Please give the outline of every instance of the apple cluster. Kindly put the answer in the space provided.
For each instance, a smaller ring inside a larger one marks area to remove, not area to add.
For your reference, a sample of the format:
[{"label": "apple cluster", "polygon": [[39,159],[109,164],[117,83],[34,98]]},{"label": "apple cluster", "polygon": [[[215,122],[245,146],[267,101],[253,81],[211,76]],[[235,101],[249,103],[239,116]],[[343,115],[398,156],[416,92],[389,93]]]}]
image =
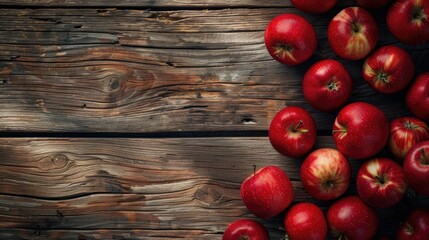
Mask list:
[{"label": "apple cluster", "polygon": [[[249,211],[259,218],[268,219],[285,212],[284,229],[288,240],[326,240],[328,233],[335,239],[364,240],[373,239],[377,232],[379,223],[375,208],[389,208],[400,202],[409,190],[423,196],[429,196],[429,128],[427,124],[429,120],[429,71],[416,76],[413,60],[406,51],[395,45],[377,47],[380,32],[370,9],[388,8],[386,20],[388,29],[395,38],[404,44],[415,45],[429,42],[429,0],[356,0],[357,6],[344,8],[330,21],[327,31],[328,42],[333,52],[340,58],[351,61],[363,60],[362,77],[370,87],[381,94],[391,94],[406,90],[405,104],[413,116],[398,117],[390,121],[381,109],[367,102],[348,102],[352,92],[352,79],[347,69],[341,62],[331,59],[325,59],[317,62],[308,68],[302,80],[302,89],[304,97],[313,108],[322,112],[338,111],[332,129],[332,133],[336,148],[315,148],[317,133],[316,122],[308,111],[299,106],[286,106],[275,115],[269,127],[269,140],[274,149],[286,157],[303,159],[300,170],[300,178],[305,190],[316,200],[332,201],[325,214],[315,203],[306,202],[294,203],[294,188],[286,172],[275,166],[266,166],[256,171],[243,182],[240,189],[242,200]],[[317,47],[317,37],[315,29],[304,17],[291,13],[279,15],[272,19],[266,29],[264,39],[268,53],[278,62],[292,66],[305,62],[313,55]],[[429,210],[420,208],[412,211],[397,230],[396,239],[429,240]],[[269,240],[269,234],[262,224],[252,219],[239,219],[228,226],[224,233],[223,240],[253,239]],[[335,6],[338,0],[290,0],[295,7],[310,14],[323,14]],[[351,183],[351,161],[363,161],[356,176],[357,195],[345,195]],[[392,156],[386,157],[377,157],[383,148],[388,148]]]}]

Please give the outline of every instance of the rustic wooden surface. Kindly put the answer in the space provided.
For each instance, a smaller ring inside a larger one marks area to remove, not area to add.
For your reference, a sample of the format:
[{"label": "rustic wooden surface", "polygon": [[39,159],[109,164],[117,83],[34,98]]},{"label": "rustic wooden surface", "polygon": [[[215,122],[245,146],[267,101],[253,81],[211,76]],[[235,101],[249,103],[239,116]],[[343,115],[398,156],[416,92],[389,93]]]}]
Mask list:
[{"label": "rustic wooden surface", "polygon": [[[0,0],[0,6],[8,6],[12,5],[17,6],[46,7],[122,7],[133,8],[152,7],[160,8],[158,7],[187,8],[203,8],[236,7],[234,8],[243,7],[258,7],[262,8],[273,7],[291,7],[292,5],[289,0],[267,0],[263,1],[255,0],[248,0],[244,1],[240,0],[166,0],[124,0],[120,1],[98,0],[84,1],[86,0],[70,0],[66,1],[56,0],[22,0],[18,1],[4,0]],[[347,6],[353,4],[353,1],[349,0],[343,0],[338,6]]]},{"label": "rustic wooden surface", "polygon": [[[361,75],[362,61],[351,62],[338,59],[331,51],[326,39],[326,29],[330,19],[342,8],[354,4],[352,0],[342,1],[326,15],[311,16],[293,8],[289,0],[209,0],[92,1],[24,0],[16,1],[0,0],[0,239],[220,239],[228,223],[241,217],[256,218],[246,210],[239,196],[240,183],[253,171],[253,166],[277,165],[283,168],[292,179],[297,195],[295,201],[313,201],[326,209],[331,202],[317,202],[306,194],[299,180],[300,159],[291,159],[281,156],[272,149],[267,138],[267,129],[271,119],[284,105],[299,105],[309,110],[316,119],[319,131],[317,147],[334,147],[330,132],[336,113],[321,113],[311,108],[302,97],[301,78],[311,64],[323,58],[334,58],[344,63],[353,76],[354,88],[351,101],[366,101],[378,105],[391,118],[409,114],[403,103],[404,92],[392,95],[382,95],[375,92],[363,82]],[[307,18],[315,27],[318,34],[319,45],[315,54],[309,61],[298,67],[287,67],[276,62],[267,54],[263,41],[264,28],[273,17],[284,12],[297,13]],[[399,205],[387,210],[377,210],[381,219],[379,234],[392,235],[399,222],[414,206],[429,207],[429,199],[422,197],[403,200]],[[412,55],[418,73],[429,70],[429,45],[409,46],[398,43],[387,30],[384,19],[385,11],[375,12],[381,31],[379,46],[393,44],[403,47]],[[283,235],[281,215],[271,220],[261,221],[269,230],[271,239],[281,239]],[[362,161],[352,161],[354,177]],[[347,194],[356,194],[353,184]]]},{"label": "rustic wooden surface", "polygon": [[[285,170],[293,182],[296,195],[295,202],[306,201],[314,202],[326,208],[330,202],[316,202],[304,190],[299,180],[299,172],[300,160],[286,158],[273,151],[266,137],[219,137],[215,138],[108,139],[73,139],[5,138],[0,139],[0,153],[2,157],[0,164],[0,230],[0,238],[7,239],[23,238],[40,239],[75,239],[79,236],[83,239],[142,239],[179,238],[220,239],[226,224],[240,218],[256,218],[246,210],[239,195],[239,188],[242,181],[253,172],[253,163],[258,168],[267,165],[276,165]],[[380,233],[389,233],[392,227],[398,224],[405,209],[409,209],[411,204],[427,204],[425,198],[411,201],[405,200],[397,206],[389,210],[380,210],[381,225]],[[270,231],[272,239],[280,239],[282,235],[281,217],[262,222]],[[317,148],[334,147],[331,137],[318,137]],[[363,161],[352,161],[353,177]],[[355,188],[351,187],[348,194],[355,194]]]},{"label": "rustic wooden surface", "polygon": [[[260,130],[266,130],[273,115],[285,105],[300,105],[312,112],[320,129],[330,129],[335,114],[324,114],[314,110],[303,99],[301,88],[301,78],[310,64],[322,58],[336,58],[326,42],[326,27],[332,14],[315,17],[305,14],[315,26],[319,35],[319,47],[313,59],[298,67],[288,67],[274,61],[266,51],[263,41],[263,32],[268,22],[275,16],[284,12],[301,13],[293,8],[276,8],[156,11],[151,10],[97,9],[43,9],[5,9],[0,12],[1,29],[0,34],[0,107],[2,111],[0,129],[6,131],[63,132],[142,132]],[[353,75],[355,87],[351,101],[367,101],[378,105],[391,117],[407,114],[401,93],[394,97],[377,94],[363,82],[361,75],[361,62],[342,61]],[[419,72],[429,67],[429,45],[413,47],[406,46],[415,61]],[[396,42],[390,34],[382,34],[380,45]],[[381,29],[388,31],[380,19]]]}]

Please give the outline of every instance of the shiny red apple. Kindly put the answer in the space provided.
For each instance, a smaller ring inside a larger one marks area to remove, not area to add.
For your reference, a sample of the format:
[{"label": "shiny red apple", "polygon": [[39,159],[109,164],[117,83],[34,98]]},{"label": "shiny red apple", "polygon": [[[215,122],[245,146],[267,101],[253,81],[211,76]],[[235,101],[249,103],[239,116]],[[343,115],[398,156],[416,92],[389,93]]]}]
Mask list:
[{"label": "shiny red apple", "polygon": [[396,0],[389,9],[387,15],[387,24],[388,28],[393,35],[400,41],[404,43],[411,44],[421,44],[429,41],[429,1],[425,0]]},{"label": "shiny red apple", "polygon": [[400,226],[397,233],[397,240],[429,240],[429,210],[420,208],[421,209],[416,209],[411,212],[406,219]]},{"label": "shiny red apple", "polygon": [[365,204],[358,196],[348,196],[334,202],[329,208],[327,212],[327,220],[329,229],[332,236],[337,240],[343,239],[352,240],[371,240],[376,234],[379,224],[378,218],[374,209]]},{"label": "shiny red apple", "polygon": [[336,118],[333,128],[333,135],[335,143],[339,151],[348,157],[359,159],[371,157],[380,151],[387,144],[389,133],[389,122],[384,112],[377,107],[371,104],[363,102],[354,102],[341,109]]},{"label": "shiny red apple", "polygon": [[240,189],[240,194],[245,205],[249,210],[251,212],[258,217],[266,219],[276,216],[286,209],[291,203],[294,197],[294,192],[292,184],[286,173],[278,167],[274,166],[267,166],[260,169],[244,180]]},{"label": "shiny red apple", "polygon": [[337,2],[337,0],[322,0],[324,1],[316,0],[291,0],[292,4],[297,8],[305,12],[312,14],[320,14],[326,12],[332,8]]},{"label": "shiny red apple", "polygon": [[429,141],[423,141],[416,144],[410,149],[405,158],[403,164],[404,169],[408,184],[413,189],[419,194],[429,196],[429,185],[428,187],[429,181]]},{"label": "shiny red apple", "polygon": [[264,39],[266,47],[269,53],[275,60],[288,65],[296,65],[305,61],[311,57],[317,48],[317,40],[316,33],[312,25],[304,18],[298,15],[290,13],[286,13],[277,16],[270,22],[265,31],[265,35]]},{"label": "shiny red apple", "polygon": [[316,141],[317,130],[315,121],[308,111],[307,111],[301,107],[295,106],[288,106],[278,112],[272,120],[269,129],[269,139],[274,149],[275,149],[280,153],[286,156],[295,158],[304,156],[306,154],[312,149]]},{"label": "shiny red apple", "polygon": [[411,86],[408,90],[405,101],[408,108],[415,116],[425,121],[429,121],[429,72],[426,72],[419,75],[411,85]]},{"label": "shiny red apple", "polygon": [[357,4],[362,7],[369,8],[377,9],[382,8],[386,6],[390,3],[391,0],[356,0]]},{"label": "shiny red apple", "polygon": [[349,98],[352,92],[352,80],[349,73],[342,63],[335,60],[325,59],[327,60],[321,60],[310,67],[305,74],[302,84],[303,92],[305,98],[311,106],[320,111],[329,112],[336,110],[345,104]]},{"label": "shiny red apple", "polygon": [[414,117],[400,117],[392,120],[389,125],[389,138],[388,145],[390,150],[397,160],[398,160],[402,163],[406,155],[411,147],[417,143],[425,140],[429,140],[429,128],[427,124],[419,119]]},{"label": "shiny red apple", "polygon": [[331,21],[328,27],[328,41],[331,47],[336,54],[341,57],[348,60],[357,60],[365,58],[375,47],[379,38],[379,31],[375,20],[369,12],[363,8],[359,7],[348,7],[339,12]]},{"label": "shiny red apple", "polygon": [[321,200],[331,200],[336,198],[345,193],[349,186],[350,182],[351,169],[349,161],[337,150],[328,148],[321,148],[310,153],[302,163],[300,171],[301,181],[304,187],[309,194],[316,199]]},{"label": "shiny red apple", "polygon": [[322,211],[316,204],[310,203],[302,202],[304,203],[299,203],[291,207],[287,212],[284,219],[284,225],[287,237],[285,239],[292,240],[326,240],[327,234],[327,225],[326,220]]},{"label": "shiny red apple", "polygon": [[264,226],[260,223],[254,220],[250,219],[240,219],[233,222],[228,226],[223,235],[222,240],[270,240],[268,232]]},{"label": "shiny red apple", "polygon": [[360,168],[357,175],[357,190],[361,198],[368,204],[374,207],[383,208],[387,208],[396,204],[404,197],[407,187],[404,170],[402,168],[399,164],[392,160],[387,158],[376,158],[366,161]]},{"label": "shiny red apple", "polygon": [[378,49],[369,56],[365,61],[363,67],[363,76],[365,81],[374,89],[382,93],[395,93],[401,91],[410,83],[414,76],[414,71],[415,69],[413,61],[408,53],[399,47],[392,45],[388,45]]}]

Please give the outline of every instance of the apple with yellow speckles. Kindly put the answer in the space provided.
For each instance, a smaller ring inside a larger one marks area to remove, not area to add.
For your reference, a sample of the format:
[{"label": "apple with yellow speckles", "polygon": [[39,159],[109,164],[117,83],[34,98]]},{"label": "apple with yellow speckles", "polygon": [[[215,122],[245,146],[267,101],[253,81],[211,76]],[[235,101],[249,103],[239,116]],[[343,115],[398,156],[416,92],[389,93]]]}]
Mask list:
[{"label": "apple with yellow speckles", "polygon": [[346,196],[336,201],[328,208],[326,216],[330,233],[334,240],[369,240],[373,239],[378,230],[379,220],[375,210],[364,202],[357,196]]},{"label": "apple with yellow speckles", "polygon": [[333,135],[335,143],[339,151],[348,157],[358,159],[368,158],[376,154],[383,149],[387,143],[389,135],[389,123],[387,118],[383,111],[377,107],[369,103],[363,102],[355,102],[345,106],[345,107],[340,110],[335,120],[333,128]]},{"label": "apple with yellow speckles", "polygon": [[328,42],[335,53],[342,58],[349,60],[359,60],[365,58],[375,47],[379,38],[379,31],[375,20],[369,12],[363,8],[359,7],[348,7],[339,12],[331,21],[328,27]]},{"label": "apple with yellow speckles", "polygon": [[398,92],[406,88],[413,78],[415,69],[413,61],[408,53],[400,47],[390,45],[379,48],[366,59],[363,65],[363,70],[362,70],[364,79],[372,88],[379,92],[389,94]]},{"label": "apple with yellow speckles", "polygon": [[279,15],[272,19],[265,30],[264,41],[269,54],[276,60],[284,64],[291,65],[296,65],[302,63],[311,57],[317,48],[317,37],[313,26],[304,18],[296,14],[289,13]]},{"label": "apple with yellow speckles", "polygon": [[269,129],[269,140],[274,149],[286,156],[296,158],[306,155],[315,145],[317,134],[317,129],[315,121],[309,112],[303,108],[298,106],[287,106],[277,113],[272,120]]},{"label": "apple with yellow speckles", "polygon": [[345,104],[351,95],[353,82],[351,77],[348,71],[343,64],[338,61],[330,59],[326,59],[317,62],[310,67],[305,74],[302,83],[302,88],[304,97],[312,107],[320,111],[327,112],[331,112],[338,109]]},{"label": "apple with yellow speckles", "polygon": [[393,119],[390,123],[389,128],[389,137],[388,146],[391,152],[394,156],[399,162],[403,162],[404,159],[409,150],[416,144],[422,141],[429,140],[429,126],[423,121],[417,118],[413,117],[401,117]]},{"label": "apple with yellow speckles", "polygon": [[240,194],[245,205],[255,216],[265,219],[268,219],[279,214],[287,208],[292,202],[294,198],[294,191],[293,186],[287,174],[280,168],[276,166],[266,166],[254,172],[254,173],[244,180],[240,188]]},{"label": "apple with yellow speckles", "polygon": [[410,187],[417,193],[425,196],[429,196],[429,189],[428,185],[429,179],[429,141],[423,141],[416,144],[410,149],[405,158],[403,164],[404,169],[407,180]]},{"label": "apple with yellow speckles", "polygon": [[429,40],[429,1],[425,0],[397,0],[392,4],[387,13],[386,21],[389,31],[400,41],[404,43],[413,45],[427,43]]},{"label": "apple with yellow speckles", "polygon": [[329,148],[322,148],[314,151],[309,154],[301,165],[300,174],[303,185],[307,192],[316,199],[321,200],[331,200],[336,198],[345,193],[349,186],[350,182],[351,169],[350,164],[346,157],[337,150]]},{"label": "apple with yellow speckles", "polygon": [[404,196],[407,188],[407,185],[404,171],[400,165],[394,161],[388,158],[376,158],[366,161],[360,168],[357,175],[356,181],[358,194],[366,203],[374,207],[383,208],[391,207],[398,203]]},{"label": "apple with yellow speckles", "polygon": [[420,119],[425,121],[429,121],[429,72],[424,72],[417,76],[417,77],[413,82],[407,92],[405,100],[406,105],[410,111],[414,115]]},{"label": "apple with yellow speckles", "polygon": [[286,233],[286,239],[291,240],[326,240],[327,234],[327,225],[325,217],[323,212],[320,207],[312,203],[305,202],[301,202],[294,205],[289,209],[285,215],[284,220],[284,225]]},{"label": "apple with yellow speckles", "polygon": [[413,210],[401,224],[398,229],[396,237],[397,240],[427,240],[429,235],[429,210],[424,208],[417,208]]},{"label": "apple with yellow speckles", "polygon": [[267,229],[260,223],[254,220],[250,219],[240,219],[231,223],[226,229],[223,235],[222,240],[244,240],[242,239],[251,240],[269,240],[269,235]]}]

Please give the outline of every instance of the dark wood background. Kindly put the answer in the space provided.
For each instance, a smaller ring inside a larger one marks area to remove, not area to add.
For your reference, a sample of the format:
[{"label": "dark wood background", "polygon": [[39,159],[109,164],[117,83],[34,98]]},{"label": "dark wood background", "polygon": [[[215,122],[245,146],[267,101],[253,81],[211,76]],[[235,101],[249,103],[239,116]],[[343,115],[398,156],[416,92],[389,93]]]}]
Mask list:
[{"label": "dark wood background", "polygon": [[[335,147],[331,135],[331,129],[336,113],[321,113],[311,108],[303,99],[300,79],[311,64],[326,57],[341,60],[353,76],[354,88],[351,101],[366,101],[378,106],[391,118],[410,114],[403,103],[404,92],[392,95],[377,94],[361,78],[362,61],[343,61],[333,54],[327,42],[326,31],[330,19],[344,7],[355,5],[354,0],[340,1],[335,8],[323,15],[312,16],[295,9],[288,0],[154,0],[140,1],[74,0],[70,1],[48,0],[0,0],[0,239],[220,239],[228,223],[240,218],[255,218],[268,228],[272,239],[283,238],[282,215],[264,222],[248,212],[241,201],[239,191],[241,182],[253,172],[253,166],[277,165],[283,168],[292,179],[296,192],[295,202],[308,201],[318,203],[325,211],[331,202],[318,202],[305,193],[299,180],[300,159],[285,158],[274,151],[268,141],[267,130],[272,117],[285,105],[299,105],[310,111],[317,122],[319,136],[316,147]],[[284,12],[293,12],[305,17],[316,27],[319,45],[316,53],[308,62],[296,67],[289,67],[276,62],[268,55],[263,42],[264,28],[273,17]],[[417,74],[429,70],[429,44],[410,46],[398,43],[386,29],[385,10],[374,12],[381,31],[379,46],[394,44],[407,50],[415,61]],[[410,210],[417,206],[429,207],[428,198],[406,198],[392,209],[377,209],[381,222],[379,233],[393,236],[397,225]],[[355,177],[361,161],[351,161]],[[353,184],[347,194],[356,194]]]}]

